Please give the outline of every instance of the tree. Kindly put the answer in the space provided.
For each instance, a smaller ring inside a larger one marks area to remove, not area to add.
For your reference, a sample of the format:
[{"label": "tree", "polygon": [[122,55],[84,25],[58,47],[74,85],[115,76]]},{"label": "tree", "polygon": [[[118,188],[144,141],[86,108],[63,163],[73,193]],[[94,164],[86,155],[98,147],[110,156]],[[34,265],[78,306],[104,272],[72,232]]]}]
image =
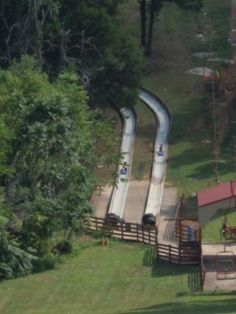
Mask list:
[{"label": "tree", "polygon": [[[23,53],[36,55],[41,67],[50,75],[50,79],[56,79],[61,71],[69,67],[74,69],[80,76],[90,96],[90,104],[95,105],[99,104],[103,106],[110,104],[114,98],[114,91],[117,98],[116,106],[124,106],[129,102],[134,104],[134,96],[130,102],[130,95],[136,96],[135,92],[140,84],[141,79],[142,63],[136,43],[127,35],[116,18],[116,11],[121,0],[12,0],[3,2],[0,8],[0,48],[0,64],[7,67],[14,58],[19,59]],[[129,58],[123,58],[123,44],[118,44],[119,40],[130,44],[125,44],[125,50],[135,58],[131,63]],[[99,83],[100,93],[97,82],[100,77],[106,75],[111,84],[102,81]],[[106,89],[106,103],[101,102]],[[124,79],[120,81],[120,70],[121,66]],[[127,99],[127,89],[132,90]],[[115,65],[113,71],[110,71],[111,64]],[[132,79],[136,84],[131,83]],[[126,79],[129,75],[130,79]]]},{"label": "tree", "polygon": [[[145,0],[138,0],[140,7],[141,29],[141,45],[143,46],[146,55],[150,55],[152,46],[153,28],[156,16],[158,16],[163,6],[164,5],[168,3],[170,4],[174,4],[178,6],[182,9],[189,11],[187,10],[198,12],[203,6],[203,1],[201,0],[149,0],[148,2]],[[148,21],[148,32],[146,32],[147,23]],[[146,33],[148,33],[147,38],[146,37]]]},{"label": "tree", "polygon": [[[79,78],[76,73],[66,72],[60,75],[56,82],[50,83],[47,76],[40,71],[35,60],[25,56],[20,63],[13,64],[8,70],[0,71],[0,87],[1,93],[0,110],[3,114],[3,121],[11,130],[12,134],[8,144],[10,148],[5,155],[6,162],[11,168],[11,172],[1,174],[0,181],[5,189],[6,204],[10,211],[16,213],[22,220],[21,240],[25,248],[29,246],[33,247],[37,250],[38,254],[42,254],[44,246],[55,231],[63,230],[69,235],[76,227],[76,220],[80,219],[85,214],[91,211],[88,201],[96,183],[95,169],[102,162],[111,162],[116,155],[114,151],[115,144],[105,138],[114,138],[109,121],[102,121],[101,116],[88,110],[88,98]],[[99,154],[95,151],[100,144]]]}]

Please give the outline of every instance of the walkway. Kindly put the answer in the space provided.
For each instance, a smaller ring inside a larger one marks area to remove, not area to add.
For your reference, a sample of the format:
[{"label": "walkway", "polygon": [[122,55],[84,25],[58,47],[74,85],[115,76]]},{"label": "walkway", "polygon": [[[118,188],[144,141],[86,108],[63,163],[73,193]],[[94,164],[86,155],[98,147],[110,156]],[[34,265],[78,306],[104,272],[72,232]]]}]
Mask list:
[{"label": "walkway", "polygon": [[[204,291],[210,291],[219,289],[230,290],[236,290],[236,272],[235,265],[236,259],[235,261],[236,251],[236,244],[232,245],[229,244],[225,246],[222,244],[202,244],[203,262],[206,269],[206,274],[204,286]],[[217,267],[221,272],[228,271],[233,272],[230,274],[223,273],[218,277],[221,279],[217,279]],[[223,251],[230,252],[226,256]]]}]

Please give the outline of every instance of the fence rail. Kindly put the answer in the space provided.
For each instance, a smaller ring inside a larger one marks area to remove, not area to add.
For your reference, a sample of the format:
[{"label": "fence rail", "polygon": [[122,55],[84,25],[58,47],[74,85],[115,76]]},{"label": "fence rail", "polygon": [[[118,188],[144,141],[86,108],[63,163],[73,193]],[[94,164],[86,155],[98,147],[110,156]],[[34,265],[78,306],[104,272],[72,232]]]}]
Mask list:
[{"label": "fence rail", "polygon": [[199,244],[198,242],[187,243],[189,242],[183,242],[178,245],[164,244],[162,244],[158,243],[157,248],[157,259],[166,261],[170,263],[180,264],[183,265],[183,264],[190,265],[199,264],[200,257],[200,253]]},{"label": "fence rail", "polygon": [[108,236],[124,240],[140,242],[151,245],[156,246],[157,244],[157,227],[147,227],[139,224],[131,223],[120,222],[116,224],[112,223],[105,219],[96,217],[90,217],[89,221],[86,227],[87,231],[95,231],[100,230],[104,232]]},{"label": "fence rail", "polygon": [[156,226],[148,227],[139,224],[131,223],[120,222],[116,224],[110,222],[106,219],[95,217],[90,217],[86,226],[87,231],[102,231],[105,235],[119,239],[123,240],[139,242],[146,244],[153,245],[156,249],[156,256],[157,260],[161,260],[166,261],[170,263],[183,264],[200,264],[200,243],[197,241],[192,242],[184,241],[180,242],[176,245],[159,243],[157,240],[158,231]]}]

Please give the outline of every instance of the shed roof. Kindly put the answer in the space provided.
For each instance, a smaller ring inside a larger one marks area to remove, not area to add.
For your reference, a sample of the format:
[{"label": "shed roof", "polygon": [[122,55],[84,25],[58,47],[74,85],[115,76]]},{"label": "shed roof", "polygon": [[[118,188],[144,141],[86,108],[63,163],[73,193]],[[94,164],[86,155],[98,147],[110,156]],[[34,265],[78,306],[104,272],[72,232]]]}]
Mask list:
[{"label": "shed roof", "polygon": [[201,191],[197,192],[198,203],[198,207],[199,207],[214,203],[230,198],[235,197],[236,195],[236,181],[230,181],[232,182],[221,183],[213,187],[205,189]]}]

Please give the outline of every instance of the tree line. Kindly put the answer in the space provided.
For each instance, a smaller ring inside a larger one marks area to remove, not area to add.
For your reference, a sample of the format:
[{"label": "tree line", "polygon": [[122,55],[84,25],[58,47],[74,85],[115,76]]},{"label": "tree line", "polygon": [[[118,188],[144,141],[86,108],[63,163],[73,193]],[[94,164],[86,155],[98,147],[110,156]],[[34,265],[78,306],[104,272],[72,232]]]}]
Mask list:
[{"label": "tree line", "polygon": [[[126,105],[133,105],[140,82],[142,69],[142,56],[134,40],[130,37],[119,23],[116,14],[120,0],[5,0],[0,2],[0,162],[0,279],[9,278],[25,275],[31,272],[53,267],[58,252],[70,251],[71,247],[70,241],[73,233],[80,228],[87,214],[93,212],[88,201],[97,183],[96,172],[98,165],[108,165],[117,161],[118,157],[115,149],[117,140],[114,131],[114,121],[103,118],[102,109],[106,106],[112,106],[116,108]],[[60,235],[60,241],[55,244],[55,235]]]}]

